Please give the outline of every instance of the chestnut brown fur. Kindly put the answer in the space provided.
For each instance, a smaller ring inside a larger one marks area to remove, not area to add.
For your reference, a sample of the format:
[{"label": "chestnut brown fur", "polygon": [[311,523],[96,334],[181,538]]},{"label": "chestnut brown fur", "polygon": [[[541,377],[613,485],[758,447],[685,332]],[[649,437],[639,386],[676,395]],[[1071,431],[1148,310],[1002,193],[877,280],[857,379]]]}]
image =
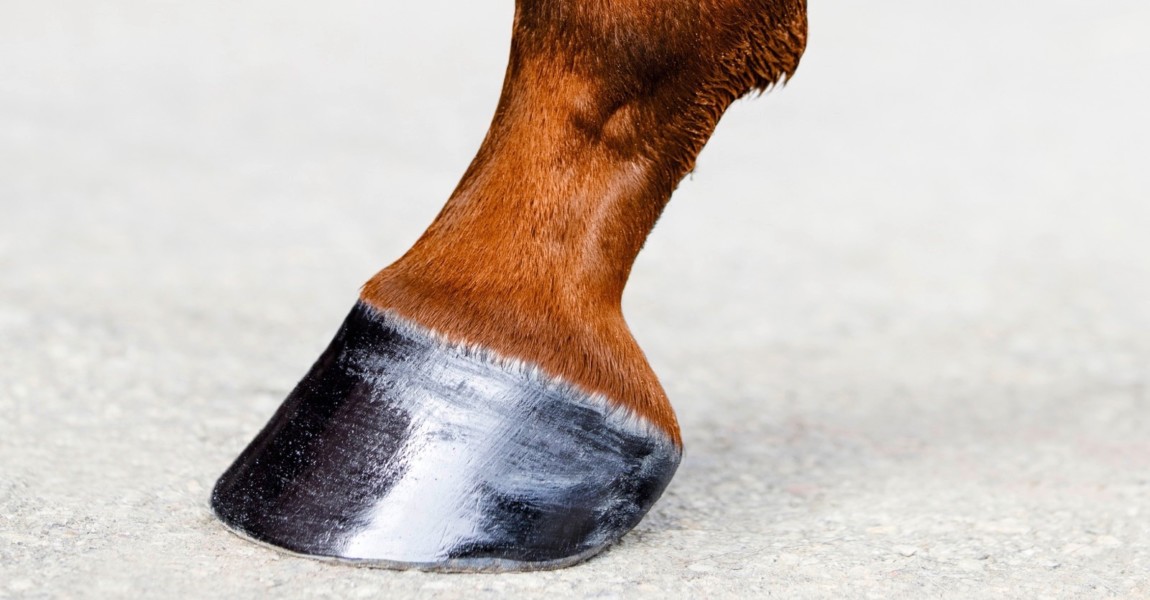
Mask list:
[{"label": "chestnut brown fur", "polygon": [[730,103],[748,92],[765,89],[790,77],[797,67],[806,42],[806,0],[518,0],[509,63],[496,114],[480,150],[440,214],[409,252],[366,283],[360,298],[381,310],[392,311],[454,340],[485,347],[507,357],[528,362],[591,393],[599,393],[657,424],[679,442],[679,428],[666,395],[625,323],[621,310],[622,292],[634,260],[679,181],[693,168],[696,157]]}]

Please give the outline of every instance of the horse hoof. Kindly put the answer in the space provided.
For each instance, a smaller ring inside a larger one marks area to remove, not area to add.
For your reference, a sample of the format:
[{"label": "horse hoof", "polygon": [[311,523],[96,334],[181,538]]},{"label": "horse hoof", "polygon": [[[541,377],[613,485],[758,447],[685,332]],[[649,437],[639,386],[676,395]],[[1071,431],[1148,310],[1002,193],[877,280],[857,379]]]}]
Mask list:
[{"label": "horse hoof", "polygon": [[211,496],[211,509],[230,529],[247,538],[296,554],[382,567],[450,571],[507,571],[558,568],[579,562],[603,550],[636,525],[662,493],[678,466],[682,451],[665,432],[624,409],[551,378],[522,363],[500,359],[489,352],[447,343],[418,326],[360,303],[355,306],[330,345],[260,433],[218,481]]}]

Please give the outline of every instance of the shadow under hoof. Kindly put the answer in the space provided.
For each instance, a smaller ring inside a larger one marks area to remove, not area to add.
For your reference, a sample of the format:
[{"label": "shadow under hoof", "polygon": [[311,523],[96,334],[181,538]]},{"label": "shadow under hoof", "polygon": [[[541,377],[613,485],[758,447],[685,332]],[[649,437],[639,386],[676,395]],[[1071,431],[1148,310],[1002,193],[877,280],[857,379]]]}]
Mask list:
[{"label": "shadow under hoof", "polygon": [[552,379],[529,366],[474,348],[446,343],[419,327],[358,302],[330,345],[268,423],[217,483],[210,499],[213,512],[234,532],[251,539],[292,553],[371,566],[450,571],[504,571],[558,568],[584,560],[609,546],[637,524],[663,492],[679,464],[681,451],[663,431],[611,402]]}]

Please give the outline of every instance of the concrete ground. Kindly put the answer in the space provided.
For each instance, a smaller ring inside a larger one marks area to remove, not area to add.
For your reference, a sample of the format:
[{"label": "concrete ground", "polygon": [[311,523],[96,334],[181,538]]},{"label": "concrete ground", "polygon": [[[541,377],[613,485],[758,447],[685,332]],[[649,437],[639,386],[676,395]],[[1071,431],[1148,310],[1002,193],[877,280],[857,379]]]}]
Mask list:
[{"label": "concrete ground", "polygon": [[787,88],[735,106],[679,191],[635,269],[625,302],[629,319],[679,411],[688,452],[675,481],[647,519],[618,546],[582,566],[540,574],[464,576],[358,569],[280,555],[227,534],[206,509],[209,488],[327,343],[365,280],[404,250],[436,213],[478,145],[495,105],[506,53],[512,2],[190,2],[7,0],[0,11],[0,597],[446,597],[955,597],[1150,597],[1150,77],[1150,6],[1141,0],[931,3],[911,1],[813,3],[811,47],[797,77]]}]

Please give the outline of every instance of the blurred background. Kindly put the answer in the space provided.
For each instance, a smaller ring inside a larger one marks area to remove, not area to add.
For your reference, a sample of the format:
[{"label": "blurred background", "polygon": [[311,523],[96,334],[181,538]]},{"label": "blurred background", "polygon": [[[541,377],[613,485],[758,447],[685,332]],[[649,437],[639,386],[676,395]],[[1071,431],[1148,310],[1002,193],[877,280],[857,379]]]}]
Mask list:
[{"label": "blurred background", "polygon": [[227,535],[206,511],[208,489],[327,344],[366,279],[402,253],[437,213],[477,148],[493,113],[506,60],[513,3],[503,2],[3,0],[0,17],[0,597],[221,593],[234,597],[416,595],[704,596],[785,594],[790,597],[993,594],[1000,597],[1150,596],[1150,115],[1150,5],[1136,1],[966,2],[812,3],[810,48],[789,85],[732,106],[640,256],[624,301],[628,318],[679,412],[688,451],[676,479],[649,518],[617,547],[583,566],[557,572],[500,577],[446,576],[350,569],[282,556]]}]

